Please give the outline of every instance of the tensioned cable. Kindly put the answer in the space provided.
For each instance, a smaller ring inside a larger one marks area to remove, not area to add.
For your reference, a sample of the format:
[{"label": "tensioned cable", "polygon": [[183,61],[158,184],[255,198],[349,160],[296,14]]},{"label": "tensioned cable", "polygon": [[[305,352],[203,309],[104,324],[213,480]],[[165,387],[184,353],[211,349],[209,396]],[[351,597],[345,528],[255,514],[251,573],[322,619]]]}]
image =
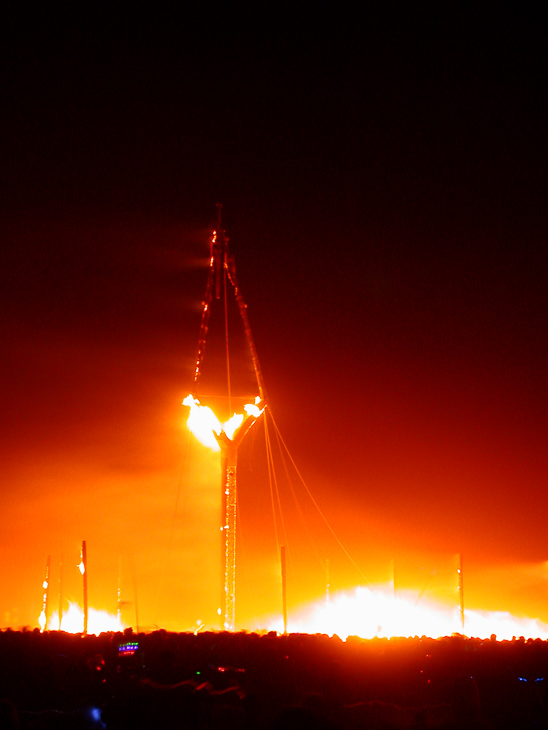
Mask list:
[{"label": "tensioned cable", "polygon": [[227,371],[227,384],[228,406],[228,417],[232,417],[231,394],[230,360],[229,351],[229,341],[228,318],[227,291],[227,278],[226,263],[223,272],[224,296],[224,308],[225,330],[226,365]]},{"label": "tensioned cable", "polygon": [[273,492],[273,480],[272,475],[273,465],[270,457],[269,446],[268,427],[267,428],[266,418],[264,422],[265,426],[265,447],[268,473],[270,497],[271,497],[271,504],[273,516],[276,546],[279,551],[280,544],[278,535],[277,516],[276,518],[275,504]]},{"label": "tensioned cable", "polygon": [[287,533],[285,525],[276,475],[274,468],[274,466],[271,443],[268,430],[266,415],[266,410],[264,422],[265,428],[265,442],[267,454],[267,459],[269,478],[269,482],[275,529],[276,542],[278,553],[280,552],[280,543],[278,533],[274,497],[274,489],[275,491],[280,516],[281,526],[285,542],[287,545]]},{"label": "tensioned cable", "polygon": [[272,422],[280,440],[294,468],[296,473],[304,487],[309,497],[316,508],[319,514],[327,527],[344,553],[365,581],[369,584],[367,578],[349,553],[327,520],[327,519],[307,486],[294,460],[289,451],[273,417],[271,413]]},{"label": "tensioned cable", "polygon": [[318,559],[323,568],[325,569],[325,563],[321,556],[320,552],[314,539],[313,534],[309,528],[307,521],[296,494],[289,471],[280,439],[279,432],[275,429],[278,446],[286,477],[291,493],[293,501],[309,540],[312,545]]}]

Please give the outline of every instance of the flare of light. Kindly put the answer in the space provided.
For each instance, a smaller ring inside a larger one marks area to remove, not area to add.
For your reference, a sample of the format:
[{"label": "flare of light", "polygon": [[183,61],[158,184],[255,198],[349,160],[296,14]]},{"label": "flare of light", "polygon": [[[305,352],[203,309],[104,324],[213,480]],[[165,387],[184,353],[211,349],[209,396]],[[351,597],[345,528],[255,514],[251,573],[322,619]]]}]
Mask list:
[{"label": "flare of light", "polygon": [[[411,592],[395,597],[390,589],[383,587],[372,588],[358,587],[352,592],[331,595],[329,602],[322,600],[297,612],[289,621],[289,628],[291,632],[335,634],[345,641],[348,636],[358,636],[365,639],[400,637],[426,636],[434,639],[462,632],[460,608],[429,601]],[[465,610],[465,635],[485,640],[495,633],[498,640],[510,640],[515,637],[548,639],[548,625],[537,619],[520,618],[506,612]],[[280,618],[269,627],[281,633],[283,629]]]},{"label": "flare of light", "polygon": [[[235,413],[223,425],[210,407],[201,405],[198,399],[195,399],[192,395],[188,395],[183,401],[183,405],[188,406],[190,411],[187,421],[188,428],[203,445],[215,451],[219,451],[220,447],[215,436],[224,432],[229,439],[233,440],[235,434],[244,421],[244,415]],[[263,409],[259,408],[260,398],[257,398],[255,404],[246,404],[243,409],[248,417],[259,417]]]},{"label": "flare of light", "polygon": [[80,572],[83,576],[85,572],[85,566],[82,560],[77,567],[80,571]]},{"label": "flare of light", "polygon": [[41,632],[43,632],[46,626],[46,616],[44,611],[42,610],[39,617],[38,621],[40,628]]},{"label": "flare of light", "polygon": [[[97,610],[90,607],[88,610],[88,634],[93,634],[97,635],[104,632],[114,632],[123,631],[124,627],[118,616],[103,610]],[[84,615],[83,611],[77,603],[71,602],[68,609],[62,613],[62,631],[79,634],[83,633],[84,619]],[[48,620],[48,626],[57,628],[59,625],[59,620],[58,613],[53,612]]]}]

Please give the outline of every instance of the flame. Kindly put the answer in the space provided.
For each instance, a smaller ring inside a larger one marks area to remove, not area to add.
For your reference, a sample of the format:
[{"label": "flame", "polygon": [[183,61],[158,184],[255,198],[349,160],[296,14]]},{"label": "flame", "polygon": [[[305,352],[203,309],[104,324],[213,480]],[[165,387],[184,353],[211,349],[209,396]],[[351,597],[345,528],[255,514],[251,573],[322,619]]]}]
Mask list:
[{"label": "flame", "polygon": [[213,433],[221,434],[222,426],[219,420],[209,407],[200,405],[199,401],[188,395],[182,403],[190,408],[190,412],[187,421],[187,425],[189,429],[204,446],[208,447],[214,451],[219,451],[220,447]]},{"label": "flame", "polygon": [[261,415],[264,409],[259,408],[258,404],[260,403],[260,397],[256,397],[255,404],[248,404],[244,405],[244,409],[247,415],[257,418]]},{"label": "flame", "polygon": [[[113,632],[121,631],[125,630],[118,616],[109,613],[107,611],[88,608],[88,634],[99,634],[103,632]],[[82,634],[83,630],[84,620],[84,615],[83,611],[77,603],[71,602],[68,609],[62,614],[61,630],[70,633]],[[57,612],[52,613],[47,622],[48,626],[58,628],[59,624],[59,618]],[[46,624],[44,616],[44,626]]]},{"label": "flame", "polygon": [[[372,588],[358,587],[351,593],[341,593],[305,608],[289,621],[289,630],[293,632],[336,634],[344,640],[349,636],[358,636],[362,638],[426,636],[436,638],[462,632],[459,608],[420,599],[420,594],[415,595],[409,592],[404,596],[395,596],[390,589],[382,587]],[[506,612],[465,610],[465,632],[467,636],[485,639],[495,634],[498,640],[508,640],[517,637],[548,639],[548,626],[537,619],[520,618]],[[270,628],[282,632],[281,622],[277,621],[272,623]]]},{"label": "flame", "polygon": [[235,413],[230,419],[223,424],[223,430],[228,437],[228,438],[232,440],[237,429],[242,425],[244,418],[243,414],[237,414]]},{"label": "flame", "polygon": [[[187,421],[188,428],[203,445],[215,451],[219,451],[220,447],[214,434],[220,435],[223,431],[229,439],[233,440],[235,434],[244,421],[244,415],[234,413],[232,417],[222,424],[210,407],[201,405],[198,399],[195,399],[192,395],[188,395],[183,401],[183,405],[188,406],[190,411]],[[247,417],[258,418],[264,409],[259,408],[260,398],[256,398],[255,404],[247,404],[243,407]]]}]

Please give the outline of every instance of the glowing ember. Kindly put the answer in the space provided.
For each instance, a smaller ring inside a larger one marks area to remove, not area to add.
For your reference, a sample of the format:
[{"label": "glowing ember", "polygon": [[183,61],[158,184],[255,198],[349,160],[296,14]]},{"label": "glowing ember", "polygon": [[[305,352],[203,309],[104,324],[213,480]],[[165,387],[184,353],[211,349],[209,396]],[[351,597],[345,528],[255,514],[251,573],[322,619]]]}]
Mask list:
[{"label": "glowing ember", "polygon": [[[420,598],[420,594],[414,595],[407,593],[407,597],[395,597],[390,589],[377,588],[373,589],[359,587],[352,593],[342,593],[331,597],[329,602],[323,601],[303,610],[290,620],[290,632],[337,634],[342,639],[352,636],[358,636],[363,638],[425,636],[436,638],[462,632],[459,608],[430,602]],[[548,626],[537,619],[518,618],[508,613],[467,610],[465,614],[465,632],[467,636],[485,639],[495,634],[499,640],[517,637],[548,639]],[[270,627],[275,630],[283,631],[280,621]]]},{"label": "glowing ember", "polygon": [[[97,635],[103,632],[112,632],[123,631],[124,627],[118,617],[105,611],[89,608],[88,613],[88,633]],[[78,634],[83,633],[84,619],[83,610],[75,603],[70,603],[67,611],[63,612],[61,626],[61,630],[70,633],[74,633]],[[59,618],[57,613],[52,613],[48,621],[48,626],[58,628],[59,624]]]},{"label": "glowing ember", "polygon": [[[233,440],[235,433],[244,421],[244,414],[235,414],[222,425],[210,407],[201,405],[192,395],[188,395],[183,401],[183,405],[188,406],[190,411],[187,421],[188,428],[203,445],[215,451],[219,451],[220,447],[214,434],[220,435],[223,431],[229,439]],[[245,404],[244,410],[248,417],[258,418],[263,411],[258,405],[261,399],[257,398],[255,404]]]}]

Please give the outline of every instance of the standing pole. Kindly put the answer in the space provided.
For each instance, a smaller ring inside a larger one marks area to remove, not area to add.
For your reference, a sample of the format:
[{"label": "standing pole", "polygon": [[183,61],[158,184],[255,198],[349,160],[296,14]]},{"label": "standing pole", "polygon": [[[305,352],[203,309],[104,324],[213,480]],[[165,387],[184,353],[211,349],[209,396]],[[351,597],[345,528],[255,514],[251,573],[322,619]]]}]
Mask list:
[{"label": "standing pole", "polygon": [[117,618],[120,625],[121,625],[121,610],[122,606],[121,597],[121,556],[119,556],[118,567],[118,574],[117,597]]},{"label": "standing pole", "polygon": [[248,431],[255,422],[259,415],[248,414],[242,424],[235,432],[231,440],[222,429],[220,433],[214,433],[221,450],[222,508],[221,518],[222,552],[222,588],[220,614],[221,618],[221,630],[234,631],[235,627],[236,554],[237,480],[237,454],[239,445]]},{"label": "standing pole", "polygon": [[221,607],[221,629],[227,631],[234,631],[235,625],[235,598],[236,576],[236,502],[237,444],[225,438],[221,447],[222,504],[222,556],[223,564]]},{"label": "standing pole", "polygon": [[83,603],[84,619],[83,632],[85,636],[88,631],[88,594],[87,571],[87,557],[86,542],[85,539],[82,543],[81,554],[81,561],[80,568],[83,578]]},{"label": "standing pole", "polygon": [[135,625],[136,631],[138,634],[140,630],[139,626],[138,605],[138,588],[137,579],[133,557],[131,557],[131,567],[132,575],[133,591],[135,610]]},{"label": "standing pole", "polygon": [[286,550],[285,546],[281,546],[281,565],[282,587],[282,599],[283,617],[284,635],[288,634],[287,633],[287,591],[286,568]]},{"label": "standing pole", "polygon": [[220,522],[221,540],[220,544],[221,554],[221,567],[220,602],[219,615],[221,632],[226,630],[227,615],[227,594],[228,590],[227,571],[228,535],[227,512],[227,493],[228,485],[227,481],[228,461],[225,449],[221,448],[221,509]]},{"label": "standing pole", "polygon": [[43,590],[42,611],[39,618],[39,622],[41,633],[44,631],[47,625],[48,597],[49,599],[49,577],[51,557],[49,555],[47,559],[45,578],[43,582]]},{"label": "standing pole", "polygon": [[458,578],[458,589],[459,595],[460,613],[462,633],[464,634],[465,626],[464,600],[463,581],[463,565],[462,554],[459,554],[459,561],[457,570]]},{"label": "standing pole", "polygon": [[58,614],[58,630],[61,631],[62,618],[63,610],[63,555],[61,558],[59,569],[59,584],[58,601],[59,605]]}]

